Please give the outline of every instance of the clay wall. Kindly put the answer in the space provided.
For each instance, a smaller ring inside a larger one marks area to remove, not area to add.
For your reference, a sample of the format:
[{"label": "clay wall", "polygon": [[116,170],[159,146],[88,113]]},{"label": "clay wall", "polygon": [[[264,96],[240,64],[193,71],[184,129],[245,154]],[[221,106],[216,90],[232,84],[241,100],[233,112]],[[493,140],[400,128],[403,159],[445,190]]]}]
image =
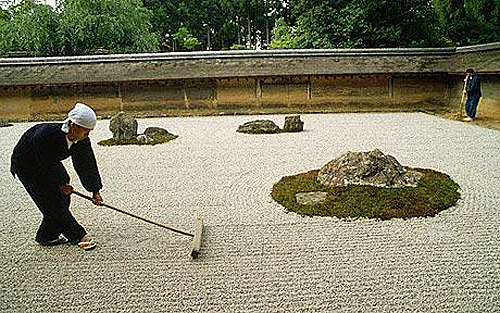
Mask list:
[{"label": "clay wall", "polygon": [[258,112],[273,108],[304,111],[404,110],[422,110],[440,108],[459,108],[464,70],[471,66],[481,73],[483,93],[479,114],[485,116],[500,115],[500,43],[472,47],[429,49],[376,49],[209,52],[38,58],[22,58],[0,59],[0,117],[8,119],[35,119],[63,115],[77,102],[89,103],[102,117],[122,110],[148,112],[152,114],[176,114],[180,111],[198,111],[215,114],[219,113]]}]

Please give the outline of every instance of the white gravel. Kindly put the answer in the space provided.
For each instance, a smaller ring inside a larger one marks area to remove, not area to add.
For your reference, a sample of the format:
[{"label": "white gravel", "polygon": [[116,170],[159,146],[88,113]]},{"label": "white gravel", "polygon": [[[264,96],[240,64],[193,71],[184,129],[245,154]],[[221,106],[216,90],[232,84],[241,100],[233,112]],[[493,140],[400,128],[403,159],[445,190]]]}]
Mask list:
[{"label": "white gravel", "polygon": [[[235,132],[239,124],[256,119],[270,119],[282,127],[286,115],[139,119],[139,132],[150,126],[161,126],[180,137],[164,145],[107,147],[98,146],[97,141],[111,137],[107,120],[100,121],[91,136],[105,186],[102,193],[107,204],[193,232],[196,217],[203,217],[206,227],[200,260],[191,261],[189,257],[191,239],[145,223],[105,208],[96,208],[85,200],[73,198],[72,210],[77,218],[101,244],[95,251],[84,252],[71,245],[48,248],[39,247],[33,240],[41,216],[19,182],[9,175],[10,154],[19,137],[33,123],[17,123],[12,127],[0,128],[0,168],[4,174],[0,179],[0,312],[340,312],[500,312],[500,132],[419,113],[335,114],[301,115],[305,128],[304,132],[273,135],[247,135]],[[403,165],[430,168],[449,174],[461,187],[462,198],[456,206],[434,217],[379,222],[371,220],[346,221],[333,218],[304,218],[287,212],[270,197],[271,186],[283,176],[319,168],[332,159],[348,151],[367,151],[375,148],[396,157]],[[66,162],[75,187],[82,190],[70,163]]]}]

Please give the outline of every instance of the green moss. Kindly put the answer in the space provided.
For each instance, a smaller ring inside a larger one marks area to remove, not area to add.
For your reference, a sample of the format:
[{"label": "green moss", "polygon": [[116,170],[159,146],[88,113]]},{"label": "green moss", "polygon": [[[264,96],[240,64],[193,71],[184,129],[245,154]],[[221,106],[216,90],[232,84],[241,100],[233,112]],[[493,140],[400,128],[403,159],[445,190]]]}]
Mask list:
[{"label": "green moss", "polygon": [[178,135],[174,135],[171,134],[167,135],[159,135],[153,136],[151,141],[145,142],[141,142],[134,138],[132,139],[128,139],[116,140],[112,138],[110,139],[103,140],[98,142],[99,145],[105,146],[128,145],[154,145],[168,142],[178,137]]},{"label": "green moss", "polygon": [[[304,216],[334,216],[340,218],[372,218],[385,220],[393,218],[408,218],[422,216],[434,216],[441,211],[455,205],[460,198],[459,187],[448,175],[428,169],[413,169],[424,174],[417,187],[391,188],[386,188],[370,186],[359,186],[353,185],[342,187],[330,187],[320,184],[316,179],[319,169],[296,175],[283,177],[280,181],[273,186],[272,195],[273,199],[282,205],[288,210]],[[329,192],[326,201],[320,204],[310,205],[301,205],[296,202],[295,194],[302,192],[314,192],[319,191]]]}]

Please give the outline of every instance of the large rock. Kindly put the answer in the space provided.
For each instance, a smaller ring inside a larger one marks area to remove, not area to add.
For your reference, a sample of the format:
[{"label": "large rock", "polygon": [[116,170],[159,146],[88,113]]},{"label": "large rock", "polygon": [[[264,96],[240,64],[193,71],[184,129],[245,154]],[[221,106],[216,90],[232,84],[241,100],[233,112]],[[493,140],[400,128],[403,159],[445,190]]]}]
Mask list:
[{"label": "large rock", "polygon": [[300,120],[300,115],[294,115],[290,116],[286,116],[283,130],[286,132],[299,132],[303,131],[304,123],[304,122]]},{"label": "large rock", "polygon": [[117,140],[130,139],[135,139],[137,136],[138,123],[136,119],[130,115],[124,112],[120,112],[111,118],[110,124],[109,128],[113,134],[113,139]]},{"label": "large rock", "polygon": [[423,174],[415,171],[408,171],[392,156],[383,154],[380,150],[376,149],[368,152],[349,152],[331,161],[322,167],[318,174],[317,180],[322,184],[334,187],[338,186],[355,185],[370,185],[380,187],[391,187],[395,188],[408,186],[412,187],[416,187]]},{"label": "large rock", "polygon": [[237,132],[255,134],[268,134],[277,133],[281,131],[281,129],[273,122],[269,120],[254,120],[256,121],[247,122],[242,125],[238,126]]}]

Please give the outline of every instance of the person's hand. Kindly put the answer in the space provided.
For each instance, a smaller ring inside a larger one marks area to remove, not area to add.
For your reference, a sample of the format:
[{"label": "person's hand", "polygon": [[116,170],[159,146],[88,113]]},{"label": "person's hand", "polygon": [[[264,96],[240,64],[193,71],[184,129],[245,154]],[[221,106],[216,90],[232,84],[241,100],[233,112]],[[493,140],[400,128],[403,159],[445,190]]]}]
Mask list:
[{"label": "person's hand", "polygon": [[64,184],[64,185],[59,186],[59,189],[62,195],[67,196],[71,195],[72,191],[73,193],[73,188],[72,186],[68,184]]},{"label": "person's hand", "polygon": [[93,203],[96,205],[101,206],[103,204],[103,200],[101,194],[100,196],[100,192],[94,192],[93,195]]}]

